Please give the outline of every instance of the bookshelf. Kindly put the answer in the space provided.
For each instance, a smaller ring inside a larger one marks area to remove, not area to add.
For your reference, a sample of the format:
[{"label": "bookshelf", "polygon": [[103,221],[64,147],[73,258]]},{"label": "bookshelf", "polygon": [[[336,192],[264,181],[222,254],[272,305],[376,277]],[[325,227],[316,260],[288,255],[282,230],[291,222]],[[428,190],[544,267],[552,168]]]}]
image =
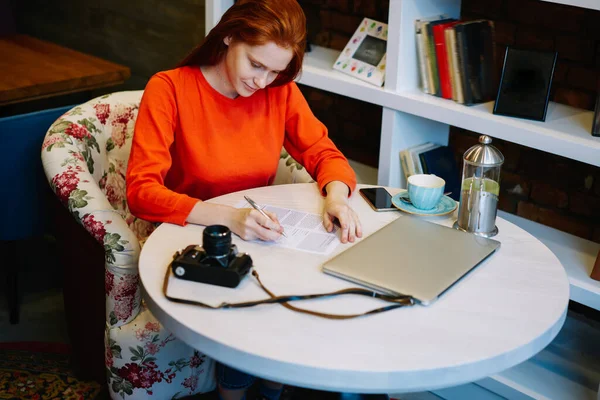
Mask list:
[{"label": "bookshelf", "polygon": [[[456,126],[600,167],[600,139],[590,136],[593,112],[550,102],[546,122],[531,121],[492,114],[493,102],[468,107],[448,100],[425,94],[420,91],[414,32],[415,19],[441,14],[456,18],[460,16],[461,0],[389,0],[389,8],[386,81],[383,89],[331,69],[340,52],[312,45],[312,52],[306,54],[299,83],[381,106],[383,110],[378,175],[378,184],[393,187],[405,187],[406,183],[400,165],[399,154],[401,150],[429,141],[447,145],[450,125]],[[530,399],[569,399],[580,398],[599,399],[600,365],[579,365],[571,360],[577,359],[577,351],[566,351],[548,361],[549,356],[545,350],[537,356],[515,367],[480,382],[435,392],[441,398],[468,398],[469,393],[488,393],[509,398]],[[546,245],[561,261],[569,277],[571,300],[600,311],[600,283],[589,278],[600,245],[510,214],[500,212],[500,216],[530,232]],[[233,0],[206,0],[206,32],[213,27],[225,10],[233,4]],[[564,5],[600,10],[600,0],[540,0]],[[563,382],[560,390],[545,390],[544,382]]]}]

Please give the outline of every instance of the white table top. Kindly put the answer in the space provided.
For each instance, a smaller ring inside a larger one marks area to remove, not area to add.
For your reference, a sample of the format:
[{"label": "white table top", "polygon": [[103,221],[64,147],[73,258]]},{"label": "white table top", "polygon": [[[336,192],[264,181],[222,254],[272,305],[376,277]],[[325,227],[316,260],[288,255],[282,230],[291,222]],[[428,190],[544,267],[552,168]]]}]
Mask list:
[{"label": "white table top", "polygon": [[[500,250],[460,281],[431,306],[414,306],[350,320],[330,320],[294,312],[276,304],[243,309],[213,310],[171,302],[164,297],[162,289],[166,269],[175,251],[191,244],[201,244],[203,226],[189,225],[184,227],[164,223],[150,236],[141,253],[139,269],[147,303],[154,315],[179,338],[217,360],[258,376],[298,386],[325,390],[366,393],[412,392],[452,386],[480,379],[511,367],[531,357],[552,341],[564,323],[569,297],[569,285],[566,273],[555,255],[533,236],[508,221],[498,218],[496,222],[500,232],[495,238],[503,243]],[[341,245],[329,256],[320,255],[244,241],[234,235],[233,241],[241,251],[250,254],[265,286],[278,295],[327,292],[357,285],[325,274],[321,270],[322,263],[350,245]],[[323,200],[315,184],[294,184],[265,187],[219,197],[210,201],[231,205],[237,204],[247,194],[260,203],[320,214]],[[355,296],[343,296],[338,298],[300,302],[296,306],[332,313],[347,314],[357,313],[381,306],[380,300]],[[351,199],[352,206],[360,214],[366,236],[403,214],[399,212],[373,212],[356,190]],[[248,282],[244,290],[255,290],[257,300],[267,297],[256,283]],[[436,223],[452,226],[455,216],[428,218]],[[400,262],[404,248],[398,243],[397,254]],[[236,301],[236,289],[223,289],[232,291],[232,302]]]}]

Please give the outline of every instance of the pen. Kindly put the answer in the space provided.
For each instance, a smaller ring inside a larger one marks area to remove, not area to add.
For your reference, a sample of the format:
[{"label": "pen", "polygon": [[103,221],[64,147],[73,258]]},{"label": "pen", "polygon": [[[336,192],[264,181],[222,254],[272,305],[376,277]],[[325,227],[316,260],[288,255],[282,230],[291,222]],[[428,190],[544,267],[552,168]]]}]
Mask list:
[{"label": "pen", "polygon": [[[246,200],[252,207],[270,220],[272,220],[252,199],[246,196],[243,197],[246,199]],[[282,230],[281,234],[285,237],[287,238],[287,235]]]}]

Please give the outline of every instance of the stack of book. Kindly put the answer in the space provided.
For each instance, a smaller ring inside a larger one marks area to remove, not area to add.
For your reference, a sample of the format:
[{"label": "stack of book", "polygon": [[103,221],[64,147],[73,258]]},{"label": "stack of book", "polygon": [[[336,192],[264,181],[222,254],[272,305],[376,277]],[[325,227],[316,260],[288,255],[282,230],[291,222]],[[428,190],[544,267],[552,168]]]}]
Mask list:
[{"label": "stack of book", "polygon": [[446,181],[445,192],[451,191],[450,197],[458,201],[460,194],[460,172],[452,151],[449,147],[429,142],[425,143],[410,147],[400,152],[400,161],[402,170],[406,179],[411,175],[416,174],[433,174],[442,178]]},{"label": "stack of book", "polygon": [[494,71],[495,61],[494,21],[484,20],[462,21],[441,16],[416,20],[415,25],[418,59],[422,90],[426,93],[452,100],[462,104],[469,105],[490,101],[495,97],[497,91],[496,78]]}]

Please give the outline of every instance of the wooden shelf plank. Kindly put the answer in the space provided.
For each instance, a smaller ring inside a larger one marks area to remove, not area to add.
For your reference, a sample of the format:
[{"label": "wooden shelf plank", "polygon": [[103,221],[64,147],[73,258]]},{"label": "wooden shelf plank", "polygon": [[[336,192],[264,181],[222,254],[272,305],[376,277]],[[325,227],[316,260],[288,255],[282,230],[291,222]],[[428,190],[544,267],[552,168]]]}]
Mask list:
[{"label": "wooden shelf plank", "polygon": [[600,248],[600,244],[555,229],[499,210],[499,216],[526,230],[547,246],[559,259],[566,270],[570,283],[570,299],[579,303],[600,311],[600,282],[590,278],[591,271]]}]

